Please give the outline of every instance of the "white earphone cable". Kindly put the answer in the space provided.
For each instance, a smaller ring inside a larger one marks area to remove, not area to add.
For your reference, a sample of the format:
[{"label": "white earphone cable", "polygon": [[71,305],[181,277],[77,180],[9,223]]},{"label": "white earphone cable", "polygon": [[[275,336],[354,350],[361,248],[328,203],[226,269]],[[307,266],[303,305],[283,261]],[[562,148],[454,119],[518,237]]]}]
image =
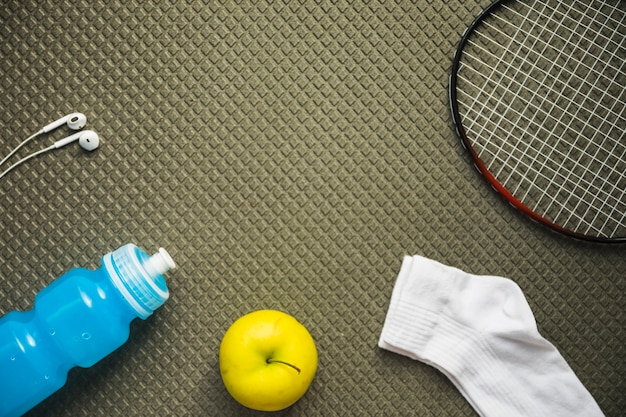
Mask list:
[{"label": "white earphone cable", "polygon": [[[10,167],[0,174],[0,178],[4,177],[4,176],[18,166],[32,158],[46,152],[56,149],[57,148],[53,145],[49,147],[33,153],[27,156],[10,166]],[[1,162],[3,163],[9,157],[7,157]],[[8,155],[11,156],[12,154]]]},{"label": "white earphone cable", "polygon": [[0,166],[2,165],[12,156],[22,147],[25,145],[30,141],[41,134],[44,133],[44,130],[41,130],[26,139],[10,152],[5,158],[0,161]]}]

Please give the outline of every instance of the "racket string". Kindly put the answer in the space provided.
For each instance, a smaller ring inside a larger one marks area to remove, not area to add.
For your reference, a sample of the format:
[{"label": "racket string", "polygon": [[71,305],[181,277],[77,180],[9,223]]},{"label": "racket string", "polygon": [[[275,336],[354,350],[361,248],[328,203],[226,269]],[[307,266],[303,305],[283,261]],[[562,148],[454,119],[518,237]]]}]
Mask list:
[{"label": "racket string", "polygon": [[[619,216],[618,207],[623,198],[616,197],[609,191],[607,191],[605,186],[599,185],[594,182],[589,180],[578,174],[572,174],[577,178],[584,182],[588,187],[588,189],[592,187],[594,188],[593,192],[589,194],[600,200],[600,199],[606,203],[610,202],[614,203],[610,207],[610,213],[605,213],[607,219],[615,219],[612,214],[617,211]],[[535,171],[536,175],[535,180],[539,177],[547,182],[554,184],[555,176],[560,176],[564,179],[566,178],[562,172],[549,166],[545,166],[544,172],[540,171]],[[575,213],[574,209],[567,206],[567,201],[563,201],[559,199],[554,199],[553,203],[559,206],[562,210],[564,209],[571,213]],[[529,183],[529,187],[534,187],[534,190],[538,190],[542,191],[542,195],[546,194],[551,189],[547,188],[541,189],[540,186],[535,183]],[[524,162],[522,158],[509,153],[509,159],[513,159],[516,162]],[[493,156],[498,157],[495,153],[487,148],[484,149]],[[546,173],[545,170],[552,171],[551,173]],[[506,186],[505,182],[501,183]],[[554,174],[550,176],[547,174]],[[556,219],[557,215],[553,218]]]},{"label": "racket string", "polygon": [[[557,89],[552,89],[549,85],[547,89],[556,94],[558,94],[563,98],[568,99],[569,103],[567,104],[572,104],[578,106],[581,104],[574,101],[565,95],[561,95],[561,91]],[[512,82],[515,82],[519,84],[520,88],[525,88],[527,92],[532,93],[536,93],[527,86],[526,86],[520,80],[516,80],[514,76],[509,76],[509,80]],[[626,120],[621,114],[614,112],[612,108],[603,107],[610,113],[612,113],[618,119],[624,120],[626,123]],[[480,50],[495,57],[491,52],[481,46],[477,45]],[[474,55],[468,54],[468,57],[471,58],[477,59],[478,61],[482,61],[482,59]],[[458,76],[469,82],[471,82],[461,74]],[[617,128],[619,126],[617,121],[611,123]],[[553,116],[550,116],[558,123],[559,119]],[[537,83],[541,83],[542,81],[538,79],[534,79]],[[576,115],[570,112],[569,116],[576,117]],[[614,80],[617,75],[619,75],[618,71],[612,80]],[[587,122],[583,119],[579,119],[580,122]],[[505,72],[500,74],[506,77]],[[491,39],[488,40],[491,42],[496,42]],[[518,93],[517,98],[521,97]],[[612,105],[615,106],[615,100]],[[527,63],[532,64],[529,60]],[[618,69],[621,70],[623,65]],[[485,80],[489,81],[490,77]],[[475,86],[480,89],[482,87]],[[480,131],[479,134],[483,134]],[[507,89],[510,85],[506,87]]]},{"label": "racket string", "polygon": [[[526,48],[524,40],[519,42],[519,51],[526,49],[526,53],[523,60],[530,63],[531,67],[526,73],[529,77],[533,78],[542,86],[554,89],[553,87],[555,82],[564,72],[565,65],[561,65],[555,77],[551,75],[555,67],[557,67],[557,60],[552,60],[549,67],[544,71],[540,71],[539,75],[543,75],[542,79],[533,77],[539,68],[535,63],[536,59],[531,61],[527,58],[533,54],[536,56],[543,56],[547,54],[546,50],[551,47],[553,41],[557,31],[549,31],[546,25],[541,25],[539,20],[534,19],[530,22],[532,26],[525,32],[526,38],[531,38],[530,35],[538,29],[538,34],[534,37],[533,44]],[[539,155],[543,155],[546,150],[548,153],[547,157],[542,157],[539,168],[534,170],[535,174],[535,178],[529,178],[528,183],[533,185],[538,178],[538,174],[544,172],[546,162],[558,151],[547,142],[549,141],[542,141],[539,149],[534,149],[534,155],[524,168],[532,173],[531,167],[538,163],[537,159]],[[532,114],[528,116],[531,122],[538,116],[548,99],[548,95],[543,95],[533,94],[531,100],[528,100],[523,112],[525,112],[530,108]],[[561,124],[558,118],[557,123],[553,124],[552,130],[548,131],[548,138],[552,136],[555,129]],[[541,51],[535,52],[534,47],[540,39],[543,43],[543,47]],[[534,211],[539,205],[546,193],[542,193],[535,203]],[[556,14],[556,9],[552,9],[552,13],[548,17],[549,20],[555,21],[553,16]],[[561,20],[555,22],[559,25],[563,24],[563,19],[565,19],[565,13],[563,13]],[[526,194],[521,198],[526,199],[531,188],[526,186]],[[564,113],[569,113],[571,101],[564,110]],[[529,147],[535,144],[531,141],[527,147],[523,156],[528,152]],[[546,40],[541,39],[546,32],[550,37]],[[555,176],[549,179],[549,185],[553,185]],[[513,192],[515,195],[519,190],[520,182]],[[521,98],[518,94],[514,100],[509,101],[512,103]],[[552,117],[552,108],[546,113]],[[565,41],[570,43],[572,35]],[[549,10],[546,2],[543,6]],[[516,171],[518,166],[511,168]],[[532,102],[538,98],[538,103]],[[524,22],[519,26],[524,26],[526,22]],[[516,57],[521,56],[517,52]],[[567,129],[568,125],[563,128]],[[505,182],[509,181],[508,177]],[[549,84],[550,80],[553,84]],[[508,109],[512,109],[511,105]]]},{"label": "racket string", "polygon": [[[518,126],[524,112],[519,112],[517,120],[512,121],[508,115],[512,101],[505,102],[511,97],[500,93],[498,98],[494,98],[499,91],[494,86],[500,86],[506,80],[506,85],[500,88],[510,92],[510,95],[519,96],[524,85],[530,73],[523,74],[523,81],[517,80],[514,73],[511,77],[508,73],[510,66],[506,64],[509,58],[505,59],[505,54],[495,55],[486,47],[480,47],[483,52],[496,58],[496,63],[491,66],[491,70],[484,78],[483,85],[479,87],[480,95],[487,95],[483,101],[473,101],[473,104],[491,103],[491,110],[484,106],[480,110],[476,110],[472,105],[469,109],[480,114],[484,113],[488,123],[479,124],[479,130],[474,134],[480,137],[484,137],[488,144],[493,143],[492,137],[498,134],[498,130],[504,121],[512,126]],[[503,154],[506,159],[502,167],[506,167],[510,173],[514,173],[517,165],[521,159],[517,159],[516,166],[508,167],[509,157],[509,151],[504,149],[505,142],[500,141],[500,146],[496,146],[494,153],[495,159],[501,159]],[[525,37],[521,25],[511,27],[515,30],[508,38],[508,43],[502,46],[502,50],[506,52],[512,51],[518,37]],[[528,7],[522,20],[526,21],[533,9]],[[519,153],[520,148],[518,143],[514,148]],[[500,70],[501,65],[506,65],[505,71]],[[526,153],[529,149],[522,149],[522,154]],[[500,48],[500,44],[495,44],[495,48]],[[481,32],[476,33],[481,36]],[[526,133],[524,129],[522,135]],[[505,110],[501,111],[503,106]],[[498,172],[498,176],[502,173]]]},{"label": "racket string", "polygon": [[[468,110],[474,110],[474,105],[480,105],[482,109],[475,111],[481,115],[486,109],[482,102],[487,103],[495,101],[492,106],[492,110],[486,119],[490,121],[499,115],[495,114],[505,98],[505,95],[500,95],[499,98],[495,98],[496,89],[491,86],[494,78],[494,74],[501,75],[500,82],[506,75],[495,70],[504,63],[503,55],[497,56],[491,53],[491,51],[481,47],[482,51],[492,56],[496,60],[495,64],[491,66],[491,72],[482,79],[483,83],[480,87],[476,85],[480,96],[487,96],[483,101],[476,100],[470,101],[470,106]],[[502,45],[502,49],[506,51],[510,50],[512,45],[515,41],[515,38],[521,33],[521,26],[516,26],[514,33],[507,37],[508,42],[506,45]],[[489,134],[488,124],[479,125],[480,130],[475,133],[477,137],[482,137]],[[508,84],[502,88],[510,91],[512,85],[515,81],[514,77],[509,77]],[[533,9],[528,7],[527,14],[524,18],[525,20]],[[468,128],[471,129],[474,121],[470,119]],[[458,77],[463,78],[464,73],[461,71]],[[482,35],[478,30],[475,34]],[[475,57],[468,53],[468,57]],[[517,83],[521,87],[524,83]],[[470,40],[471,44],[478,45],[474,43]],[[495,85],[500,85],[497,81]],[[519,90],[513,94],[518,94]],[[476,58],[478,62],[482,61]],[[495,45],[500,48],[499,44]]]},{"label": "racket string", "polygon": [[[523,112],[517,112],[518,118],[512,122],[517,124],[521,119],[525,119],[530,123],[537,123],[537,127],[541,127],[541,125],[534,121],[530,117],[524,116]],[[481,114],[482,111],[473,109],[470,107],[467,111],[474,111],[477,115],[481,115],[490,121],[494,121],[493,117],[488,117]],[[555,123],[560,121],[551,114],[547,114],[548,118],[552,118]],[[477,135],[481,135],[486,134],[482,131],[478,131],[474,133]],[[460,92],[470,98],[474,98],[471,96],[462,90]],[[484,125],[479,126],[484,130],[488,130],[488,126]],[[472,128],[474,123],[470,121],[470,124],[466,125],[470,128]],[[493,110],[491,113],[498,116],[497,110]],[[615,123],[611,123],[615,129],[619,127]],[[570,114],[574,119],[576,118],[574,114]],[[584,120],[580,120],[581,122],[585,122]],[[573,101],[572,104],[576,104]],[[502,117],[500,112],[500,118]],[[509,118],[507,121],[511,121]]]},{"label": "racket string", "polygon": [[[550,211],[556,199],[561,196],[566,184],[571,180],[573,170],[566,170],[567,175],[564,181],[559,184],[554,177],[550,182],[550,187],[556,184],[555,194],[551,197],[545,192],[540,198],[533,209],[535,211],[541,206],[546,213]],[[578,158],[574,163],[574,166],[581,167],[581,159],[584,154],[590,154],[590,148],[596,141],[596,137],[601,130],[596,129],[583,147],[578,149],[572,146],[556,171],[561,172],[565,163],[573,161],[572,154],[573,150],[580,151]],[[583,193],[584,196],[595,198],[593,194],[588,193],[590,186],[598,177],[597,172],[595,175],[591,172],[587,169],[583,174],[578,176],[578,183],[572,186],[573,189],[578,189],[578,185],[584,176],[591,173],[592,180],[588,181],[589,184]],[[584,219],[588,209],[592,204],[584,198],[578,199],[578,201],[570,211],[570,215],[562,223],[567,226],[573,214],[577,213],[579,206],[584,203],[588,206],[587,211],[579,218]],[[564,84],[569,84],[572,78],[571,74],[575,74],[582,63],[582,60],[573,58],[574,48],[566,58],[567,62],[573,61],[576,66],[570,74],[569,78],[565,80]],[[592,90],[588,89],[586,93],[581,92],[583,85],[581,82],[573,96],[583,96],[583,102],[587,101]],[[572,29],[570,37],[567,41],[567,45],[572,45],[578,47],[578,43],[570,42],[575,33],[578,37],[578,29],[581,25],[579,24],[576,28]],[[586,26],[583,33],[577,38],[582,39],[586,38],[587,33],[591,30],[591,26]],[[564,127],[565,130],[574,129],[572,126],[573,119],[572,117]],[[588,119],[584,119],[581,132],[586,127],[591,127]],[[595,159],[603,145],[598,145],[595,154],[591,157]],[[563,207],[552,217],[559,220]],[[555,80],[560,77],[566,65],[563,65],[560,72],[554,78]],[[544,197],[548,197],[547,207],[542,205],[542,201]],[[600,31],[595,31],[596,35],[589,44],[596,41]],[[544,159],[543,163],[538,170],[543,170],[548,159]],[[566,109],[567,114],[572,105],[573,101],[570,101]],[[549,135],[552,137],[555,133],[556,123]],[[593,18],[595,19],[598,14],[597,10]],[[607,166],[603,161],[600,165]],[[589,53],[589,48],[583,54]],[[584,107],[579,105],[579,109]],[[522,198],[526,198],[525,194]],[[579,113],[575,112],[576,116]]]},{"label": "racket string", "polygon": [[[621,20],[613,19],[612,15],[608,15],[599,9],[596,9],[594,19],[597,16],[601,16],[606,19],[602,26],[607,26],[608,21],[612,21],[618,27],[623,24],[623,15]],[[599,35],[607,42],[605,43],[610,43],[612,48],[615,49],[620,47],[621,43],[614,40],[613,38],[607,37],[598,32]],[[576,20],[569,14],[563,14],[564,19],[567,18],[574,24],[580,26],[585,23],[581,20]],[[523,18],[520,13],[505,4],[503,7],[519,17]],[[557,31],[553,31],[554,35],[567,43],[568,43]],[[510,22],[506,21],[500,16],[494,15],[495,18],[505,23],[510,24]],[[547,2],[544,7],[552,9],[554,12],[558,12],[558,8],[552,8]],[[569,10],[574,12],[576,3],[574,1],[570,6]],[[591,1],[587,6],[587,11],[593,9]],[[561,22],[552,21],[562,27]],[[612,66],[609,62],[604,62],[608,67]],[[606,45],[604,49],[608,49],[610,45]],[[588,52],[588,50],[581,49],[582,52]],[[576,32],[569,28],[570,33]],[[583,16],[588,16],[584,13],[579,13]],[[594,23],[598,23],[598,20],[593,20]],[[587,68],[593,71],[593,68],[589,67]],[[586,80],[581,77],[582,82]],[[613,71],[618,69],[613,67]],[[585,27],[591,28],[589,25]],[[616,9],[617,5],[613,8]],[[607,3],[609,7],[611,6]]]},{"label": "racket string", "polygon": [[481,134],[483,132],[478,133]]},{"label": "racket string", "polygon": [[[488,146],[492,142],[481,143],[477,144],[481,150],[489,152],[494,158],[499,160],[502,164],[499,171],[494,174],[497,178],[501,174],[503,169],[507,166],[513,166],[513,168],[519,168],[520,165],[528,166],[523,157],[528,155],[528,149],[534,149],[533,143],[529,141],[526,151],[521,152],[522,156],[516,156],[516,150],[519,151],[519,146],[514,146],[504,141],[501,141],[495,152],[490,150]],[[596,158],[597,154],[587,154],[588,157],[598,163],[604,165],[617,172],[615,168],[608,166],[603,159]],[[553,145],[550,148],[551,154],[556,153],[564,159],[568,156]],[[534,123],[537,130],[546,130],[545,126],[541,125],[528,118],[529,126]],[[477,118],[486,118],[486,116],[476,109],[468,109],[473,112]],[[511,176],[517,171],[513,170],[502,182],[506,185]],[[539,175],[543,175],[543,179],[549,180],[550,178],[542,174],[542,170],[533,170]],[[545,160],[545,155],[536,150],[535,154]],[[597,187],[595,191],[599,192],[603,192],[602,188]],[[508,164],[506,163],[512,159],[515,165]],[[576,178],[583,180],[582,176],[576,174]],[[559,174],[559,170],[554,170],[555,174]],[[585,181],[585,183],[591,186],[591,182]],[[535,136],[543,132],[538,131]],[[520,190],[516,188],[513,193]],[[471,126],[467,129],[471,131]],[[503,146],[508,146],[507,150]],[[544,145],[549,142],[543,142]],[[465,96],[467,93],[462,92]],[[503,158],[500,153],[504,154]],[[616,141],[615,145],[619,145]]]}]

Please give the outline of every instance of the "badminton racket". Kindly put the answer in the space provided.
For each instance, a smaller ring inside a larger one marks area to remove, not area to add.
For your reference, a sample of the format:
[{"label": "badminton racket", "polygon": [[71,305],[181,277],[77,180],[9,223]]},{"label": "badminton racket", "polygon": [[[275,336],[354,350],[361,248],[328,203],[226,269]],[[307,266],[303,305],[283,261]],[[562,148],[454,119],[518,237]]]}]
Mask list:
[{"label": "badminton racket", "polygon": [[478,169],[494,188],[515,207],[533,219],[566,234],[584,239],[606,242],[626,242],[626,1],[568,0],[494,1],[480,13],[464,33],[456,51],[451,70],[449,89],[452,118],[458,133]]}]

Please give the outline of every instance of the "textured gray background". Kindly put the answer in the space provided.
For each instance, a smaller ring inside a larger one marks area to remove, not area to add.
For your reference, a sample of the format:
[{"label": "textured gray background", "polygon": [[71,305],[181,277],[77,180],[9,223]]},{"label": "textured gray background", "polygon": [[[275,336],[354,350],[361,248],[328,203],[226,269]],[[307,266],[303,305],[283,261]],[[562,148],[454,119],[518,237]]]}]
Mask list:
[{"label": "textured gray background", "polygon": [[[619,416],[626,409],[625,248],[581,242],[557,234],[524,218],[508,206],[475,171],[452,129],[447,100],[447,75],[459,35],[488,1],[461,0],[298,2],[236,2],[6,1],[0,4],[0,152],[2,156],[43,125],[75,110],[87,114],[89,127],[101,135],[101,148],[89,155],[75,145],[35,158],[0,181],[0,313],[29,308],[37,291],[73,266],[98,267],[102,255],[130,241],[151,252],[164,245],[180,267],[167,276],[172,298],[147,321],[133,321],[130,342],[92,368],[72,370],[65,387],[32,411],[29,416],[257,415],[234,402],[223,387],[218,370],[218,346],[224,332],[238,316],[259,308],[282,309],[307,325],[317,343],[320,357],[318,373],[307,395],[283,415],[472,416],[476,414],[450,382],[434,368],[376,348],[396,275],[404,254],[420,254],[471,272],[510,277],[522,287],[536,316],[540,332],[557,347],[608,416]],[[61,128],[29,145],[22,156],[70,134]]]}]

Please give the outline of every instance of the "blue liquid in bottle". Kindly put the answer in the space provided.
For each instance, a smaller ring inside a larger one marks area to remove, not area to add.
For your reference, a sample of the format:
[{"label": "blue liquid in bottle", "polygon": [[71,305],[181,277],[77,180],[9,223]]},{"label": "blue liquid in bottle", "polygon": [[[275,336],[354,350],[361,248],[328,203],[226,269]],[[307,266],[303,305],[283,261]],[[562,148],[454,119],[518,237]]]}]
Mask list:
[{"label": "blue liquid in bottle", "polygon": [[169,294],[163,274],[176,266],[168,253],[163,248],[151,257],[134,245],[128,244],[102,257],[102,267],[94,271],[75,267],[51,283],[37,294],[33,308],[25,312],[13,311],[0,318],[0,417],[18,417],[25,413],[64,385],[69,370],[74,367],[90,367],[126,342],[129,336],[130,322],[137,317],[145,319],[168,298]]}]

